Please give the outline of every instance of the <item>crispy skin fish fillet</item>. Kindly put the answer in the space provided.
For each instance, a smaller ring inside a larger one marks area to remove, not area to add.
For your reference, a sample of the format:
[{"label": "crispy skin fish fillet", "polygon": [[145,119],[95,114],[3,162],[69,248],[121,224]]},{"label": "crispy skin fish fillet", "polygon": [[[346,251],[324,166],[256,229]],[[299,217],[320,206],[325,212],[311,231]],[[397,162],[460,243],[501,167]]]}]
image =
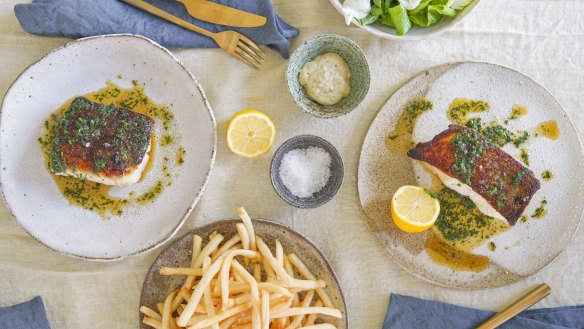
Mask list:
[{"label": "crispy skin fish fillet", "polygon": [[92,102],[85,98],[78,96],[60,118],[53,135],[50,163],[51,171],[57,175],[72,176],[109,185],[124,186],[132,184],[139,180],[148,161],[148,152],[151,146],[151,137],[154,121],[145,115],[111,105],[105,105]]},{"label": "crispy skin fish fillet", "polygon": [[435,136],[431,141],[417,144],[412,150],[408,151],[408,157],[424,162],[428,168],[437,173],[440,179],[449,187],[464,195],[469,196],[477,206],[479,210],[489,216],[507,220],[510,225],[514,225],[521,216],[534,194],[540,187],[540,183],[532,172],[508,154],[498,147],[488,143],[481,134],[466,127],[458,125],[450,125],[448,129]]}]

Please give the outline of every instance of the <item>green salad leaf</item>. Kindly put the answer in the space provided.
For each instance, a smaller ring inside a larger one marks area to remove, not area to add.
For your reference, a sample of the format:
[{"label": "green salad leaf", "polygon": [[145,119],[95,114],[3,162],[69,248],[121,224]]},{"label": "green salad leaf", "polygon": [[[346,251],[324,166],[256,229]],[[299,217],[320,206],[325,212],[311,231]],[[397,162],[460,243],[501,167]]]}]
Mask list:
[{"label": "green salad leaf", "polygon": [[[400,36],[404,35],[411,28],[412,24],[410,20],[406,10],[401,3],[393,7],[390,7],[388,10],[389,16],[390,14],[391,21],[396,30],[396,34]],[[383,23],[383,16],[381,20]]]},{"label": "green salad leaf", "polygon": [[400,36],[405,35],[412,26],[412,24],[422,27],[427,27],[437,23],[445,16],[450,17],[456,16],[458,12],[475,0],[421,0],[417,7],[411,10],[406,10],[401,0],[371,0],[371,11],[368,16],[358,22],[363,25],[368,25],[378,21],[382,24],[396,29],[396,34]]}]

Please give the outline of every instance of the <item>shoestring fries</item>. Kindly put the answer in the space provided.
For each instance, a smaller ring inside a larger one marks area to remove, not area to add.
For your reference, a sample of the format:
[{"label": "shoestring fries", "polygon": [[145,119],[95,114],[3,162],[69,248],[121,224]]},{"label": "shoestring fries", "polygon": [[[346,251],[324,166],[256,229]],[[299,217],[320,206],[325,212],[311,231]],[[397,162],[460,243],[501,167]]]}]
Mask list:
[{"label": "shoestring fries", "polygon": [[273,253],[261,237],[256,236],[251,219],[243,207],[236,210],[243,223],[236,224],[237,233],[228,239],[215,232],[210,235],[208,244],[203,245],[203,239],[198,235],[193,236],[192,257],[190,267],[161,267],[158,274],[166,276],[186,276],[182,286],[170,292],[164,300],[157,304],[157,311],[146,306],[140,307],[140,312],[144,314],[143,323],[155,329],[172,329],[177,328],[200,329],[206,328],[219,329],[294,329],[298,328],[319,329],[337,329],[334,325],[325,322],[323,317],[342,318],[341,311],[333,307],[331,299],[325,291],[325,282],[316,278],[295,253],[286,253],[280,241],[276,240]]}]

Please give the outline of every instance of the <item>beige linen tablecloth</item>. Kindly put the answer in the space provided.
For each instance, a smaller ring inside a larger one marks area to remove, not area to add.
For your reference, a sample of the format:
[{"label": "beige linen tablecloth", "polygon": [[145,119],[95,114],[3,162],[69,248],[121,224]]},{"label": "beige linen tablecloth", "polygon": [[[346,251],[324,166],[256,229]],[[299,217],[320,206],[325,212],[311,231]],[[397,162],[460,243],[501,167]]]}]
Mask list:
[{"label": "beige linen tablecloth", "polygon": [[[380,328],[391,292],[440,300],[466,306],[497,310],[539,282],[549,282],[554,293],[537,306],[546,307],[584,303],[584,231],[580,230],[561,255],[551,264],[527,280],[502,288],[478,291],[469,291],[441,288],[414,278],[395,264],[369,232],[358,202],[356,174],[360,148],[367,130],[377,111],[399,86],[420,71],[442,63],[466,60],[487,61],[512,67],[534,78],[554,94],[570,114],[580,134],[584,134],[584,91],[584,0],[485,0],[459,25],[447,33],[427,41],[395,42],[377,38],[356,27],[345,27],[342,18],[327,0],[275,0],[275,8],[282,17],[302,31],[292,44],[292,49],[311,36],[324,33],[335,33],[349,37],[362,47],[369,61],[372,74],[371,89],[360,107],[345,117],[327,120],[312,117],[297,108],[288,93],[284,78],[286,61],[271,51],[264,70],[253,71],[218,50],[174,50],[203,85],[216,116],[218,125],[218,151],[216,164],[204,195],[178,235],[198,226],[220,219],[236,217],[235,208],[243,204],[254,217],[271,219],[288,225],[310,237],[325,251],[338,275],[346,297],[352,328]],[[44,247],[21,229],[2,203],[0,207],[0,306],[18,303],[40,294],[44,299],[52,328],[136,328],[138,324],[138,303],[143,277],[160,250],[114,263],[95,263],[63,256]],[[258,159],[245,159],[234,155],[227,149],[224,136],[228,119],[236,112],[246,108],[257,108],[272,117],[278,129],[275,147],[294,135],[308,133],[325,137],[337,147],[345,161],[345,181],[336,199],[313,211],[296,209],[281,200],[273,190],[269,178],[269,166],[274,150]],[[70,40],[32,36],[21,29],[13,13],[13,6],[18,0],[0,1],[0,92],[1,96],[22,70],[48,51]],[[573,201],[572,195],[565,195],[566,207]],[[584,173],[561,173],[580,176]]]}]

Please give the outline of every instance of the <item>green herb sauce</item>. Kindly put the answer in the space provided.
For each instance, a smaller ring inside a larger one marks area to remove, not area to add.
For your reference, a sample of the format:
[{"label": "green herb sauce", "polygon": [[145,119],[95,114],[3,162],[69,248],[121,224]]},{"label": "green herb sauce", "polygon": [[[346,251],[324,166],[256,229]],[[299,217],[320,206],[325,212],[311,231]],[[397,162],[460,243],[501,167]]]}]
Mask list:
[{"label": "green herb sauce", "polygon": [[472,100],[460,98],[457,98],[453,100],[447,113],[449,119],[455,124],[464,125],[468,120],[467,116],[471,113],[475,113],[487,111],[490,109],[490,105],[488,102],[480,100]]},{"label": "green herb sauce", "polygon": [[432,110],[433,106],[432,102],[426,99],[416,99],[407,104],[394,130],[387,135],[386,144],[390,150],[399,153],[405,154],[413,145],[411,137],[415,123],[422,113]]},{"label": "green herb sauce", "polygon": [[544,181],[550,181],[552,180],[554,176],[551,170],[548,169],[543,172],[542,172],[541,176]]},{"label": "green herb sauce", "polygon": [[547,201],[545,198],[540,202],[540,206],[537,208],[536,208],[534,212],[531,216],[533,218],[542,218],[546,216],[547,216],[548,212],[545,208],[546,204],[547,206]]}]

